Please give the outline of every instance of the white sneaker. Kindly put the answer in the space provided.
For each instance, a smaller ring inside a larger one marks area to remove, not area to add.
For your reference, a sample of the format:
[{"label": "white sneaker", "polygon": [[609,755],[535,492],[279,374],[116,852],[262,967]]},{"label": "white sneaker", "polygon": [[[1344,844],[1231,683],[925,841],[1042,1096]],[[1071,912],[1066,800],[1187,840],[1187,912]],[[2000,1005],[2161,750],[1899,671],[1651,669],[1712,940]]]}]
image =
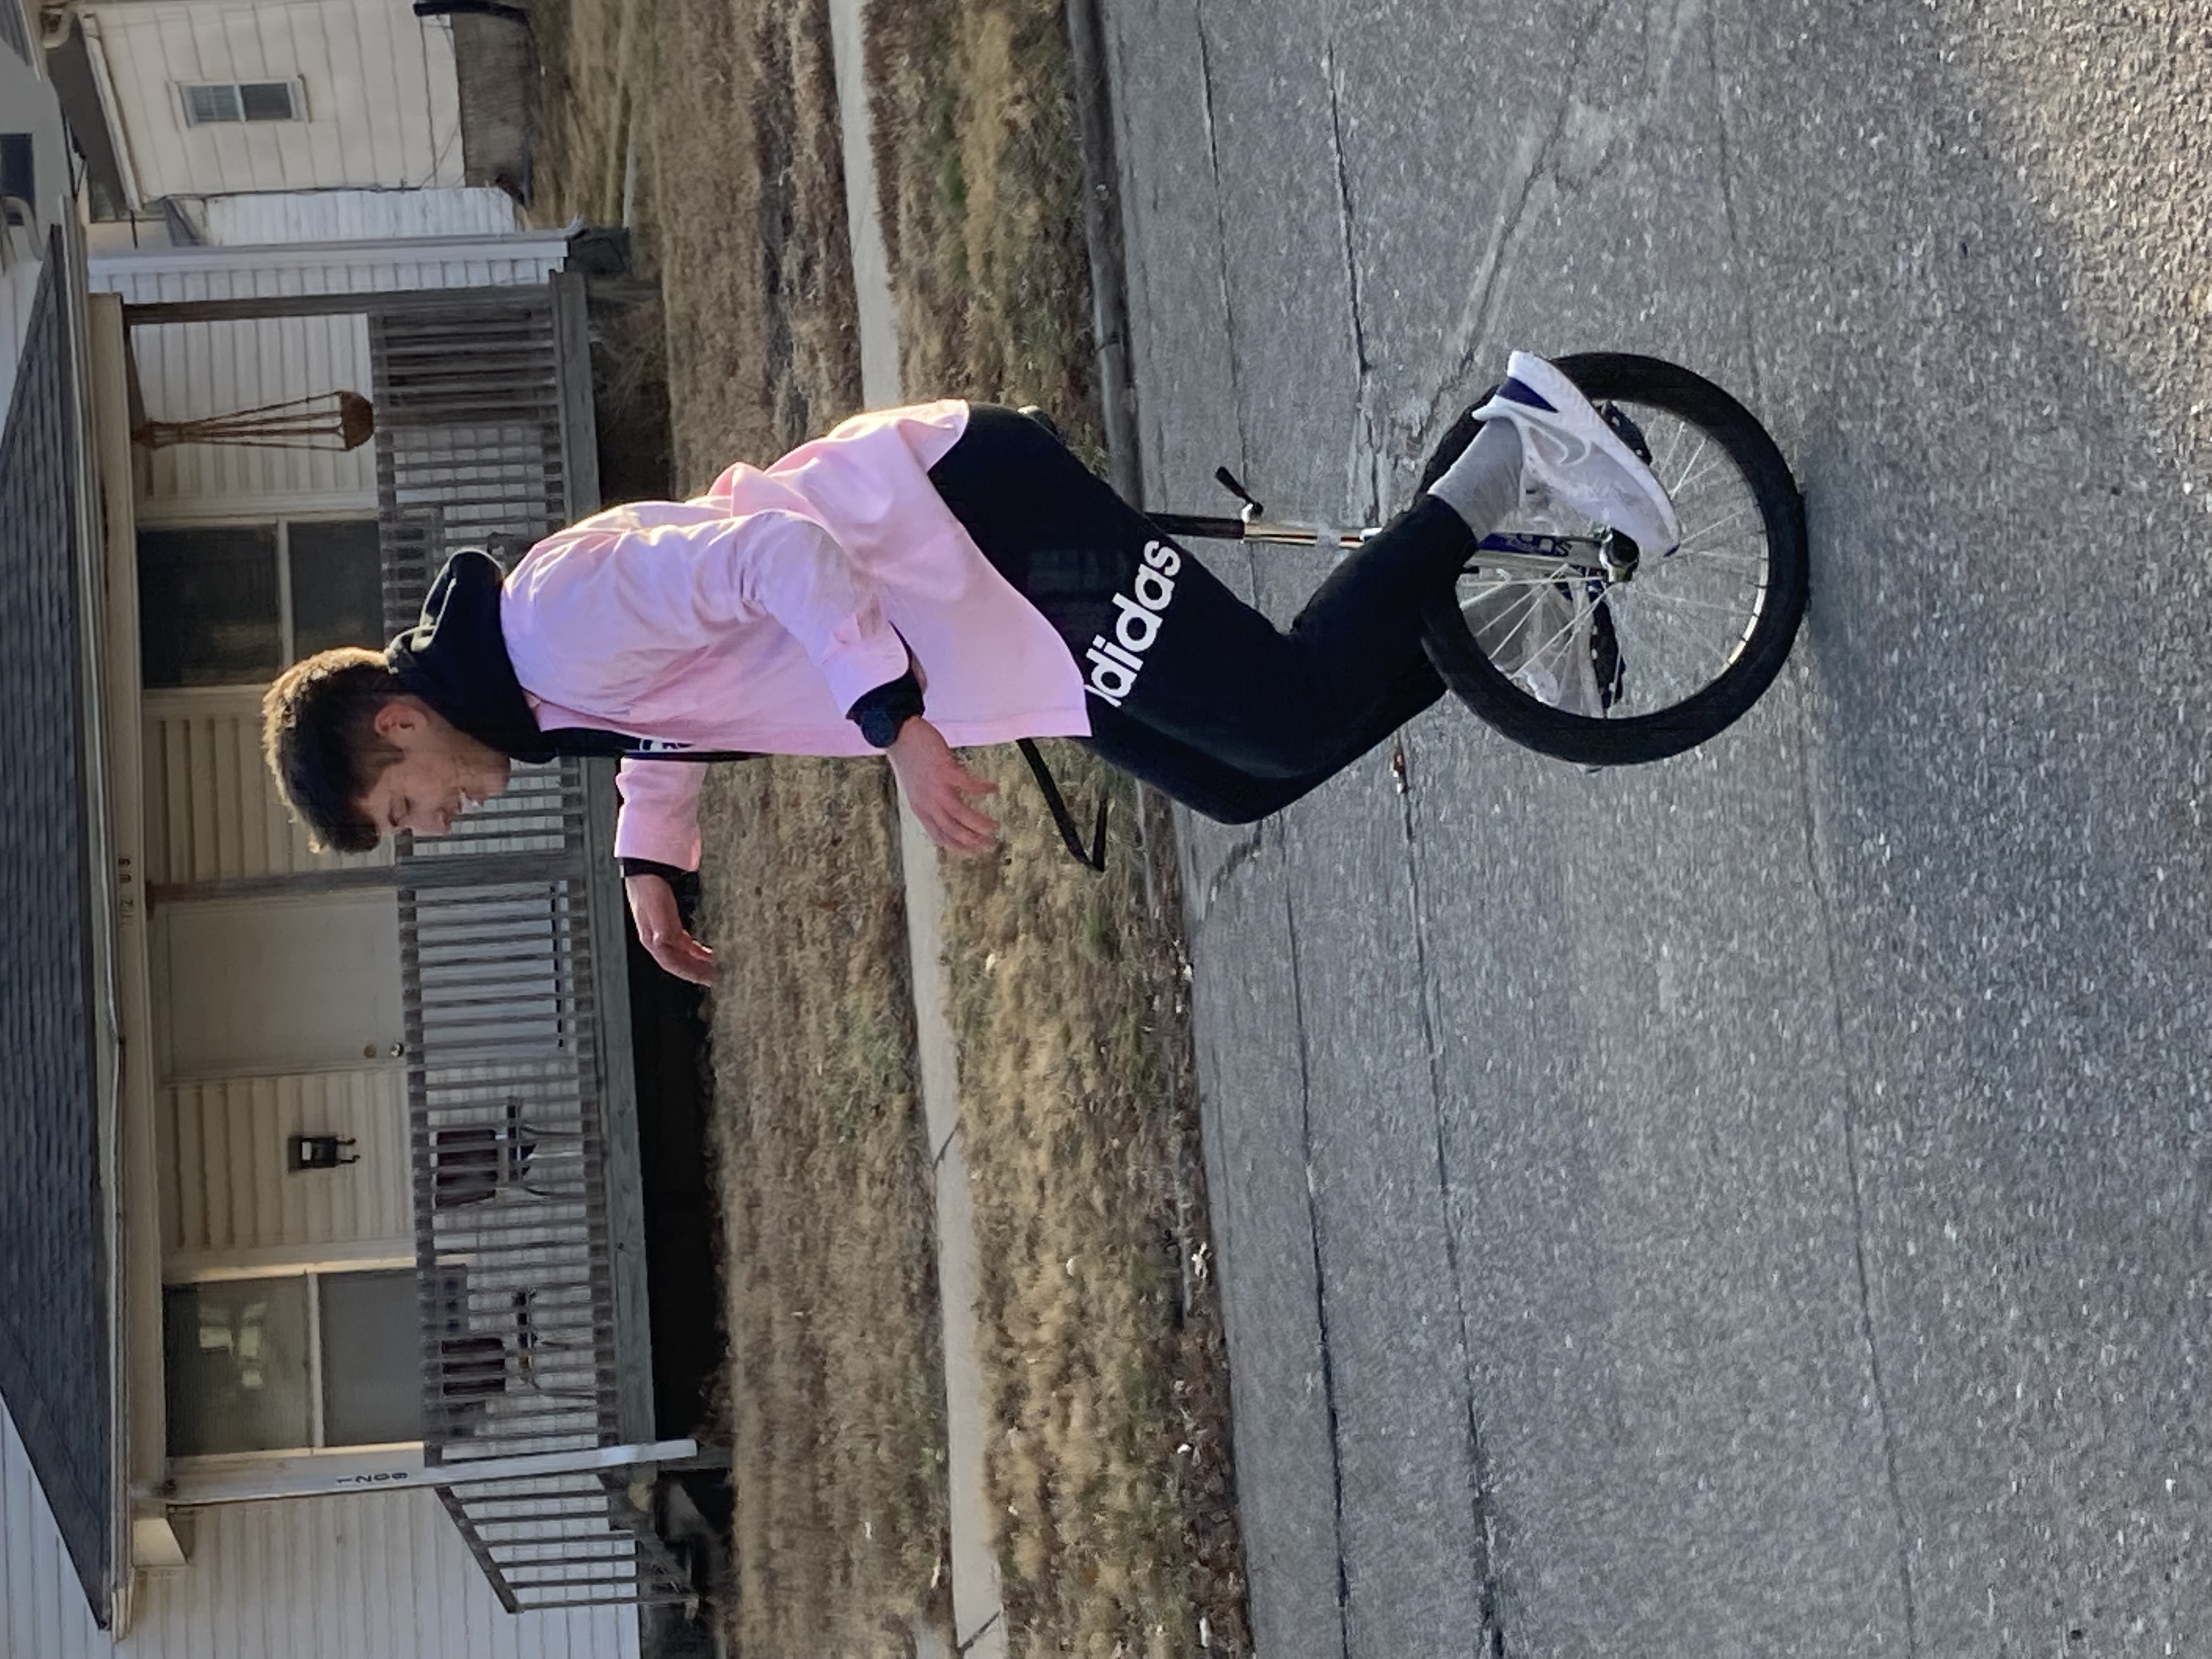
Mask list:
[{"label": "white sneaker", "polygon": [[[1681,541],[1679,519],[1666,493],[1649,467],[1623,442],[1562,371],[1544,359],[1516,350],[1509,359],[1508,377],[1475,415],[1480,420],[1506,418],[1515,424],[1522,441],[1524,489],[1630,537],[1646,556],[1664,556]],[[1539,511],[1547,502],[1532,501]]]}]

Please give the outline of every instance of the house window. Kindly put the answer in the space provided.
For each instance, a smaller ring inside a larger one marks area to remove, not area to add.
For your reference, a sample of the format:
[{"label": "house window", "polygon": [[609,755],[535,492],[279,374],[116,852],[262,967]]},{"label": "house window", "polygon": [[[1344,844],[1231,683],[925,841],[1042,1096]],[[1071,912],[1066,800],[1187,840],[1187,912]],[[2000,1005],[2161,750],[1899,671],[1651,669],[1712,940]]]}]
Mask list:
[{"label": "house window", "polygon": [[37,193],[33,138],[27,133],[0,133],[0,198],[7,198],[0,206],[0,219],[15,225],[31,222],[27,216],[34,213]]},{"label": "house window", "polygon": [[187,125],[193,125],[301,120],[303,102],[297,82],[290,81],[186,84],[180,88]]},{"label": "house window", "polygon": [[378,526],[374,520],[349,520],[143,530],[138,538],[143,679],[149,689],[266,683],[295,659],[335,645],[384,645],[381,571]]},{"label": "house window", "polygon": [[163,1292],[169,1450],[179,1457],[386,1444],[422,1439],[419,1320],[414,1272],[394,1269],[213,1280],[167,1286]]}]

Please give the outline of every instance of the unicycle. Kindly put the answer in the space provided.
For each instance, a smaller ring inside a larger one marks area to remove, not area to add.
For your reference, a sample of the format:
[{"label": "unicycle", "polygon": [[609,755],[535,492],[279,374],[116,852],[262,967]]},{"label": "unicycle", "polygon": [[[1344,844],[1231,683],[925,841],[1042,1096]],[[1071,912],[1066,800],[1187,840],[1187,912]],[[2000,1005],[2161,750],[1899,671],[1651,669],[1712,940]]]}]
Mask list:
[{"label": "unicycle", "polygon": [[[1809,570],[1802,500],[1782,453],[1759,422],[1729,393],[1690,370],[1654,357],[1593,352],[1554,360],[1625,441],[1650,465],[1679,513],[1684,541],[1671,555],[1651,556],[1603,524],[1516,519],[1482,539],[1453,587],[1441,587],[1425,606],[1425,648],[1442,679],[1476,714],[1509,738],[1546,755],[1590,767],[1655,763],[1707,742],[1746,713],[1774,680],[1787,657],[1808,602]],[[1374,533],[1273,520],[1225,469],[1216,476],[1245,503],[1236,517],[1148,514],[1167,534],[1342,550]]]}]

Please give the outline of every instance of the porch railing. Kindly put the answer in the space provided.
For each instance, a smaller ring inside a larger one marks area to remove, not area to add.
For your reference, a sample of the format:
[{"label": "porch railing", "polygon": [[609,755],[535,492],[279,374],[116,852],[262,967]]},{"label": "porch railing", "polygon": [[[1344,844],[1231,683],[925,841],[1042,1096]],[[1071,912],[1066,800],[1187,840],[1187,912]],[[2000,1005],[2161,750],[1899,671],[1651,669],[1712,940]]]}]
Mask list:
[{"label": "porch railing", "polygon": [[[461,819],[448,837],[403,843],[397,859],[419,1273],[426,1458],[443,1466],[653,1439],[641,1201],[620,893],[611,856],[612,784],[605,769],[566,762],[518,769],[507,793]],[[597,503],[580,289],[556,285],[479,295],[443,307],[422,301],[369,318],[387,621],[394,631],[412,623],[429,580],[454,547],[476,544],[508,554]],[[614,1471],[447,1486],[441,1498],[508,1608],[678,1599],[690,1589]]]},{"label": "porch railing", "polygon": [[659,1603],[684,1602],[694,1593],[686,1576],[648,1525],[617,1474],[579,1474],[474,1484],[465,1491],[444,1488],[441,1499],[508,1611],[575,1607],[611,1601]]}]

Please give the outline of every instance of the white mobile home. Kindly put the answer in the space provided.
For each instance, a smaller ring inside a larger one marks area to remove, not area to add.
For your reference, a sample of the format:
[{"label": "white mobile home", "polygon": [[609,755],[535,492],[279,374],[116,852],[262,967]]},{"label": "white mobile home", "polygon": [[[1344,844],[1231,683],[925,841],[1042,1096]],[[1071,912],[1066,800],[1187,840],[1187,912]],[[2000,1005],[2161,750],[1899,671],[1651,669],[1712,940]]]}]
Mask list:
[{"label": "white mobile home", "polygon": [[[0,615],[11,695],[0,702],[10,960],[0,967],[0,1020],[17,1077],[0,1178],[0,1654],[620,1654],[637,1649],[635,1601],[683,1592],[632,1496],[658,1460],[686,1453],[653,1424],[621,1009],[619,917],[590,874],[606,807],[602,779],[550,768],[469,844],[346,860],[315,856],[274,807],[253,749],[258,690],[292,650],[326,639],[377,642],[452,541],[534,534],[592,495],[577,295],[560,275],[558,237],[181,250],[88,261],[69,195],[61,124],[13,0],[0,0],[0,136],[25,174],[1,265]],[[246,412],[305,404],[310,426],[270,448]],[[374,410],[374,438],[331,422],[341,392]]]},{"label": "white mobile home", "polygon": [[406,0],[72,0],[49,29],[50,38],[82,53],[111,147],[123,208],[138,212],[166,198],[344,188],[417,189],[463,184],[459,102],[450,26],[414,15]]}]

